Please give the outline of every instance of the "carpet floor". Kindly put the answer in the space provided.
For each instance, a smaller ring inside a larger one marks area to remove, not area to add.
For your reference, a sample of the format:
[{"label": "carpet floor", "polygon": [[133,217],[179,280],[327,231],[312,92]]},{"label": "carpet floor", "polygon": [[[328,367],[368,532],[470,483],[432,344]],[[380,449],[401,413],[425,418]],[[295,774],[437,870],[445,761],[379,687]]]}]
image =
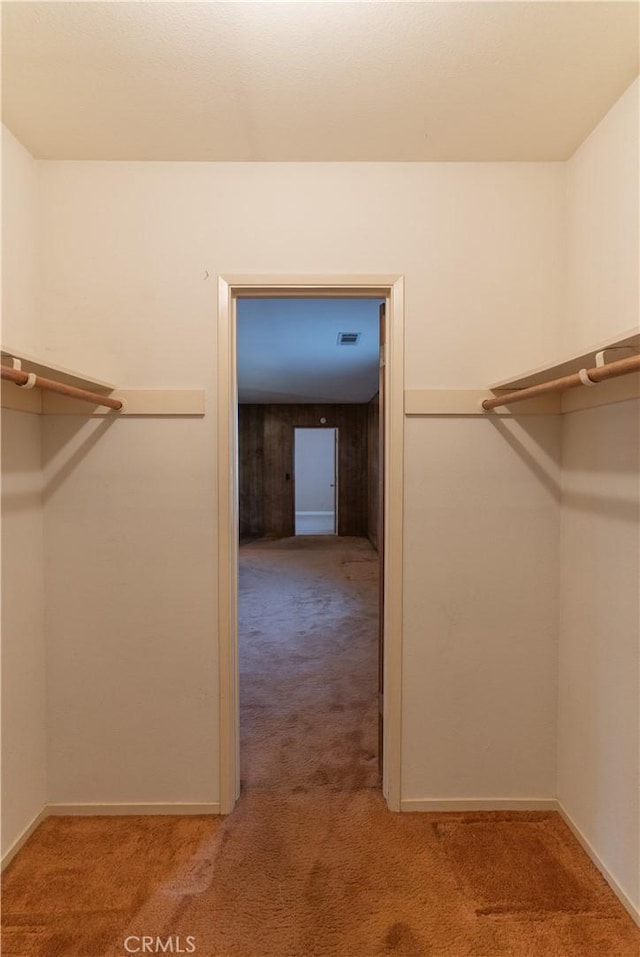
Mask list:
[{"label": "carpet floor", "polygon": [[363,540],[307,539],[248,545],[241,550],[241,608],[242,796],[233,814],[223,820],[206,817],[71,817],[46,819],[4,873],[3,957],[127,957],[125,942],[140,953],[193,953],[198,957],[518,957],[639,957],[640,933],[557,814],[504,812],[394,815],[387,811],[377,781],[375,690],[376,618],[375,554]]},{"label": "carpet floor", "polygon": [[365,538],[302,537],[245,545],[241,550],[239,586],[239,621],[241,740],[241,777],[244,788],[296,793],[321,788],[350,791],[378,786],[377,735],[377,555]]}]

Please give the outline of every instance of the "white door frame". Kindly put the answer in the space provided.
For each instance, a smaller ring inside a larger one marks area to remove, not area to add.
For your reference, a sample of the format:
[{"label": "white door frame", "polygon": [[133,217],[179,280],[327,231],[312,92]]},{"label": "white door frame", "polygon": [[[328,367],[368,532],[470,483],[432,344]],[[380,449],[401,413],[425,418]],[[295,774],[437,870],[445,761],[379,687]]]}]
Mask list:
[{"label": "white door frame", "polygon": [[385,480],[384,548],[385,552],[384,611],[383,792],[390,811],[400,811],[402,735],[402,699],[401,695],[402,645],[403,467],[404,399],[404,285],[402,275],[225,275],[218,278],[218,386],[217,390],[218,426],[217,450],[218,466],[218,567],[220,812],[225,815],[231,812],[239,795],[240,781],[238,654],[237,614],[238,520],[236,321],[236,302],[238,297],[370,297],[386,299],[385,424],[384,476]]}]

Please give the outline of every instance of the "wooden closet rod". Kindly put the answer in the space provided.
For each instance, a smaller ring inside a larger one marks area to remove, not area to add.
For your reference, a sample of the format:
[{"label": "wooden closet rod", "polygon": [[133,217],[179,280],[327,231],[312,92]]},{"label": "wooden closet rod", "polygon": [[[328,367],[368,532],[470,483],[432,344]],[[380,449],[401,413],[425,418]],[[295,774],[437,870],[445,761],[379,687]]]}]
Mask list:
[{"label": "wooden closet rod", "polygon": [[614,361],[605,365],[595,367],[529,387],[507,393],[497,397],[483,400],[482,408],[487,411],[503,405],[510,404],[553,392],[562,391],[582,385],[590,385],[636,372],[640,372],[640,355]]},{"label": "wooden closet rod", "polygon": [[1,366],[1,378],[8,380],[21,387],[32,388],[36,387],[90,403],[94,405],[101,405],[119,411],[123,410],[125,403],[121,400],[112,398],[62,383],[30,373]]}]

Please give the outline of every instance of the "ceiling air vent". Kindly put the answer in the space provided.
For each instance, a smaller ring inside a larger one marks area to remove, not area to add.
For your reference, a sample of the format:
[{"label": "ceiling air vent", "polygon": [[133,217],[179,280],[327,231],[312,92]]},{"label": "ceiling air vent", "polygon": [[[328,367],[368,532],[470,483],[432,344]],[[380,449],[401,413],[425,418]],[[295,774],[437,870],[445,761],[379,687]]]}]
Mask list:
[{"label": "ceiling air vent", "polygon": [[356,345],[360,338],[360,333],[347,332],[343,332],[338,334],[337,343],[339,345]]}]

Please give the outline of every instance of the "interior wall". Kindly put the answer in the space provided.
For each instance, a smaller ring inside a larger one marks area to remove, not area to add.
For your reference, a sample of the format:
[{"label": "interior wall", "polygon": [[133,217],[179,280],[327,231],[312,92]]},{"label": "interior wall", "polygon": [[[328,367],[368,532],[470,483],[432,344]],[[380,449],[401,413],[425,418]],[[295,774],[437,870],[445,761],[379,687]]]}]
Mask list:
[{"label": "interior wall", "polygon": [[87,419],[81,416],[46,416],[43,429],[46,568],[49,794],[50,803],[148,803],[163,802],[210,804],[217,800],[218,744],[216,617],[215,488],[211,483],[214,455],[210,419]]},{"label": "interior wall", "polygon": [[[45,669],[44,623],[42,470],[40,419],[37,415],[2,410],[2,838],[3,856],[43,807],[46,799]],[[39,236],[38,225],[38,164],[6,130],[3,134],[3,199],[2,208],[3,258],[2,295],[4,344],[35,351],[38,319]]]},{"label": "interior wall", "polygon": [[[39,163],[43,190],[43,306],[47,316],[44,345],[74,368],[110,367],[106,378],[129,387],[188,387],[197,381],[210,385],[216,367],[210,351],[215,345],[216,275],[238,271],[278,273],[287,267],[298,273],[402,273],[406,279],[406,388],[481,388],[522,368],[539,365],[558,352],[560,319],[564,307],[565,245],[564,163],[190,163],[64,162],[48,161]],[[274,236],[273,223],[279,219],[296,233]],[[190,343],[187,349],[175,348],[178,326]]]},{"label": "interior wall", "polygon": [[[615,405],[573,413],[564,417],[561,567],[562,595],[560,625],[558,741],[558,795],[565,810],[635,908],[640,910],[640,768],[639,553],[640,531],[638,523],[640,484],[638,475],[640,419],[637,399]],[[569,233],[571,240],[567,319],[563,334],[567,345],[575,338],[577,346],[609,338],[638,324],[639,254],[638,148],[639,84],[637,80],[567,165]]]},{"label": "interior wall", "polygon": [[639,887],[640,808],[639,585],[640,580],[639,493],[639,455],[640,415],[637,400],[567,415],[564,424],[562,522],[562,604],[560,624],[558,762],[558,794],[563,807],[636,908],[640,907]]},{"label": "interior wall", "polygon": [[46,797],[45,664],[43,586],[43,546],[41,440],[40,418],[32,414],[3,410],[2,417],[2,793],[2,852],[3,856],[43,807]]},{"label": "interior wall", "polygon": [[640,200],[640,178],[638,166],[638,118],[640,81],[638,77],[566,165],[568,221],[568,301],[561,325],[562,350],[569,353],[595,345],[621,331],[637,328],[640,314],[640,285],[638,281],[638,263],[640,259],[640,237],[637,212]]},{"label": "interior wall", "polygon": [[358,404],[334,405],[261,405],[239,404],[240,516],[240,536],[258,535],[278,538],[293,536],[295,531],[294,460],[294,429],[298,427],[311,428],[317,426],[339,429],[338,456],[338,534],[345,536],[367,536],[367,406]]},{"label": "interior wall", "polygon": [[258,538],[265,536],[264,483],[264,427],[265,405],[240,404],[238,408],[238,443],[239,531],[240,537]]},{"label": "interior wall", "polygon": [[[111,363],[110,374],[120,387],[205,388],[208,414],[202,419],[119,420],[77,454],[69,423],[46,421],[48,457],[55,451],[60,484],[47,501],[47,569],[50,604],[50,759],[57,795],[80,802],[96,796],[127,802],[143,793],[157,800],[217,798],[216,627],[212,606],[216,577],[216,398],[216,275],[228,273],[402,273],[405,277],[406,388],[476,388],[556,353],[564,292],[565,246],[562,163],[260,164],[47,162],[41,163],[45,346],[68,365],[89,369]],[[521,455],[476,417],[461,428],[426,418],[408,422],[405,473],[407,483],[403,653],[405,709],[403,795],[450,797],[552,795],[554,691],[531,692],[555,681],[548,662],[555,651],[555,629],[521,627],[531,613],[544,625],[554,611],[553,530],[533,524],[531,499],[540,501],[540,467],[545,470],[553,425]],[[468,677],[458,684],[458,701],[436,706],[424,690],[469,671],[469,647],[480,657],[488,619],[493,627],[482,661],[491,688]],[[512,544],[516,529],[530,531],[539,561],[518,572],[499,552],[499,569],[486,557],[496,540]],[[469,509],[458,509],[464,475],[474,494],[476,526],[482,519],[483,543],[469,548]],[[496,452],[511,462],[517,495],[495,499]],[[444,542],[450,556],[433,577],[424,550]],[[440,766],[435,774],[424,730],[442,729]],[[439,481],[426,511],[420,489],[434,469],[455,481]],[[164,677],[159,685],[148,669],[159,647]],[[165,759],[167,740],[176,745],[177,762]],[[451,433],[461,437],[451,462]],[[123,744],[132,757],[125,762],[117,756]],[[465,569],[459,575],[453,542]],[[431,609],[445,608],[431,623]],[[494,583],[505,575],[508,589]]]},{"label": "interior wall", "polygon": [[411,801],[459,799],[543,799],[555,796],[555,765],[560,456],[561,423],[558,416],[525,416],[515,419],[456,417],[408,418],[406,425],[404,592],[412,596],[405,609],[405,633],[411,636],[411,667],[405,667],[403,680],[404,798]]},{"label": "interior wall", "polygon": [[2,342],[4,347],[13,347],[31,355],[41,346],[39,301],[40,281],[40,245],[39,164],[14,136],[2,125]]}]

